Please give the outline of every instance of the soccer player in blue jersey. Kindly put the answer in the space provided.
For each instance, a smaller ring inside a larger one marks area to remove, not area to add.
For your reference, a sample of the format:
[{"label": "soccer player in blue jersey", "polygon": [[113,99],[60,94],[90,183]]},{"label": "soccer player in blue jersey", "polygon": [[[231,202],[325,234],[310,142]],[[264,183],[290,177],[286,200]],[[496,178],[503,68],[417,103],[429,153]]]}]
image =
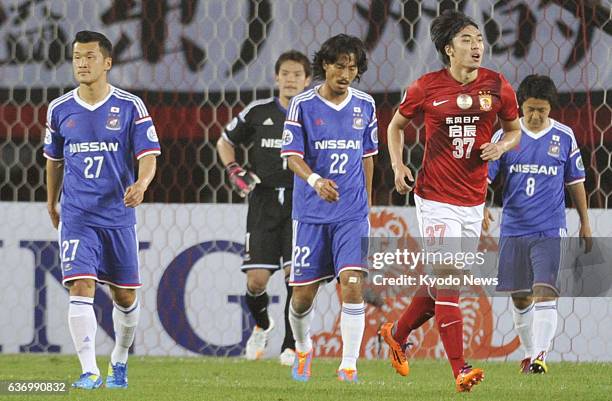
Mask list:
[{"label": "soccer player in blue jersey", "polygon": [[[160,154],[160,148],[154,125],[141,98],[108,84],[106,76],[112,65],[112,44],[105,36],[96,32],[82,31],[77,33],[73,45],[73,73],[80,86],[49,103],[44,144],[47,184],[47,207],[53,226],[58,228],[63,284],[69,289],[70,301],[68,316],[69,329],[81,364],[83,375],[71,386],[83,389],[95,389],[103,384],[96,361],[95,346],[97,323],[93,307],[96,282],[108,284],[114,303],[112,314],[116,341],[110,359],[106,388],[127,388],[127,365],[128,351],[133,342],[140,311],[136,290],[140,286],[135,211],[155,174],[156,156]],[[138,178],[134,177],[135,158],[138,160]],[[61,192],[61,212],[56,208]]]},{"label": "soccer player in blue jersey", "polygon": [[[566,236],[565,196],[564,186],[568,191],[580,217],[579,236],[585,240],[586,250],[590,248],[591,235],[584,184],[585,172],[580,152],[572,129],[549,117],[550,110],[557,104],[557,93],[555,85],[549,77],[540,75],[530,75],[523,80],[516,94],[524,116],[520,120],[522,135],[519,147],[504,154],[499,160],[489,163],[488,177],[491,183],[499,173],[504,176],[503,211],[501,225],[498,280],[497,290],[511,293],[514,306],[512,310],[514,323],[525,352],[525,357],[521,363],[521,373],[546,373],[548,369],[545,362],[557,327],[556,300],[558,296],[557,278],[564,251],[562,238]],[[487,209],[483,225],[486,230],[492,217]],[[493,140],[498,140],[503,135],[499,130]]]},{"label": "soccer player in blue jersey", "polygon": [[321,282],[339,279],[342,299],[341,330],[343,344],[342,361],[337,372],[339,381],[357,382],[357,362],[365,326],[365,308],[362,290],[366,268],[366,250],[361,241],[369,235],[368,211],[371,200],[371,187],[373,171],[373,157],[377,152],[377,122],[374,101],[371,96],[350,86],[354,80],[358,80],[367,68],[366,50],[360,39],[341,34],[327,40],[315,55],[313,63],[314,78],[325,81],[314,88],[294,97],[289,106],[283,134],[282,156],[287,158],[289,168],[295,173],[293,199],[293,255],[290,284],[294,286],[289,318],[296,342],[296,356],[292,371],[293,379],[306,382],[310,379],[313,348],[310,332],[314,299]]}]

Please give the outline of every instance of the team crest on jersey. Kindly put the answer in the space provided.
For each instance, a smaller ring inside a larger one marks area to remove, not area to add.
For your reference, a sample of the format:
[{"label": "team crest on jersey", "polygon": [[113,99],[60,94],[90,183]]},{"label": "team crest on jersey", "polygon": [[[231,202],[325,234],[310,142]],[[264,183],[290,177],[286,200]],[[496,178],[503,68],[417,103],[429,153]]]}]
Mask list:
[{"label": "team crest on jersey", "polygon": [[359,130],[364,128],[364,122],[363,117],[354,117],[352,127]]},{"label": "team crest on jersey", "polygon": [[473,103],[472,98],[470,95],[464,94],[460,94],[457,98],[456,102],[458,107],[464,110],[465,110],[469,109],[472,105]]},{"label": "team crest on jersey", "polygon": [[285,146],[291,144],[293,140],[293,135],[290,130],[287,130],[287,129],[283,131],[282,141],[282,145]]},{"label": "team crest on jersey", "polygon": [[110,111],[107,117],[106,126],[107,129],[112,130],[119,130],[121,127],[121,123],[119,115],[119,108],[117,107],[111,107]]},{"label": "team crest on jersey", "polygon": [[576,166],[578,170],[583,171],[584,171],[585,168],[584,167],[583,161],[580,155],[579,155],[576,160]]},{"label": "team crest on jersey", "polygon": [[560,155],[560,140],[559,136],[555,135],[553,135],[548,148],[548,155],[558,158]]},{"label": "team crest on jersey", "polygon": [[492,97],[490,93],[490,91],[479,91],[479,98],[480,110],[485,111],[490,111],[492,108]]}]

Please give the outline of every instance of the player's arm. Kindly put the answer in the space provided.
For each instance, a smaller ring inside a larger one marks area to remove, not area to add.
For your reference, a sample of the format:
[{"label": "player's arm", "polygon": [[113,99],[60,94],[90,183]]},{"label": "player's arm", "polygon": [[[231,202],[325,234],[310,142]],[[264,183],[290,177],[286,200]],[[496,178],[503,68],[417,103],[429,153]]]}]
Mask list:
[{"label": "player's arm", "polygon": [[[487,170],[487,181],[490,186],[493,183],[501,169],[504,168],[505,158],[501,157],[500,159],[493,161],[488,162]],[[482,231],[488,231],[491,226],[491,222],[496,221],[490,209],[485,206],[483,212]],[[503,134],[503,130],[498,130],[493,136],[491,141],[494,143],[498,142],[501,138]],[[486,206],[486,193],[484,201]]]},{"label": "player's arm", "polygon": [[512,149],[518,145],[520,141],[521,135],[520,123],[518,118],[510,121],[500,119],[500,124],[503,131],[503,136],[497,143],[486,143],[480,146],[481,151],[481,159],[487,161],[493,161],[497,160],[506,152]]},{"label": "player's arm", "polygon": [[566,186],[573,203],[576,207],[580,220],[580,225],[579,236],[585,243],[585,253],[591,252],[592,244],[592,234],[590,226],[585,188],[583,181]]},{"label": "player's arm", "polygon": [[60,218],[59,213],[57,209],[57,205],[63,181],[64,169],[64,162],[48,159],[46,161],[47,198],[47,209],[53,226],[57,229],[59,224]]},{"label": "player's arm", "polygon": [[365,177],[365,181],[368,203],[368,205],[371,209],[372,203],[372,186],[374,167],[373,157],[363,157],[363,165]]},{"label": "player's arm", "polygon": [[339,200],[338,185],[332,180],[326,179],[315,173],[311,169],[301,157],[296,155],[290,155],[287,159],[289,169],[302,179],[308,182],[308,183],[317,193],[322,199],[328,202],[334,202]]},{"label": "player's arm", "polygon": [[155,176],[156,168],[156,155],[147,155],[139,158],[139,169],[137,181],[126,189],[124,196],[124,203],[126,207],[135,207],[142,203],[145,192]]},{"label": "player's arm", "polygon": [[404,138],[404,130],[410,120],[400,114],[399,109],[393,117],[387,129],[387,137],[390,157],[395,179],[395,187],[398,193],[405,194],[411,190],[414,183],[414,178],[409,168],[403,162]]}]

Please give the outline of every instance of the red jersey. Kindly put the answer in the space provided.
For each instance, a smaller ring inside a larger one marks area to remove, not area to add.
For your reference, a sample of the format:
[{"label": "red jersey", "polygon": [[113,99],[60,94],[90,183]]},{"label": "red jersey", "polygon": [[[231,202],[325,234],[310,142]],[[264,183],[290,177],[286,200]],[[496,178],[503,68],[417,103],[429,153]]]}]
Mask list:
[{"label": "red jersey", "polygon": [[407,89],[399,109],[402,116],[411,119],[420,112],[424,113],[425,131],[425,150],[422,166],[416,181],[415,193],[425,199],[461,206],[473,206],[481,204],[485,201],[487,182],[487,162],[480,158],[482,144],[490,142],[497,116],[504,120],[515,120],[518,116],[518,106],[515,93],[508,81],[501,74],[485,68],[479,68],[476,81],[464,85],[454,79],[446,69],[426,74],[411,84]]}]

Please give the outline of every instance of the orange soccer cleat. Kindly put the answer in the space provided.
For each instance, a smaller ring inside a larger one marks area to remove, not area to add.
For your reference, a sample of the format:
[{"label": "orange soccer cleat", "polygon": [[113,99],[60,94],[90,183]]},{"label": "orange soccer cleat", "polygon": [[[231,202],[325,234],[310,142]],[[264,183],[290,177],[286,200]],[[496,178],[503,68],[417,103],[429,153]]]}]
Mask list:
[{"label": "orange soccer cleat", "polygon": [[389,322],[382,325],[379,330],[379,334],[389,346],[389,358],[397,373],[403,376],[408,376],[410,369],[405,353],[405,351],[399,343],[393,338],[392,334],[393,322]]},{"label": "orange soccer cleat", "polygon": [[469,365],[464,365],[456,379],[456,388],[458,392],[467,392],[471,391],[472,387],[478,384],[484,380],[484,373],[482,369],[477,368],[473,368]]}]

